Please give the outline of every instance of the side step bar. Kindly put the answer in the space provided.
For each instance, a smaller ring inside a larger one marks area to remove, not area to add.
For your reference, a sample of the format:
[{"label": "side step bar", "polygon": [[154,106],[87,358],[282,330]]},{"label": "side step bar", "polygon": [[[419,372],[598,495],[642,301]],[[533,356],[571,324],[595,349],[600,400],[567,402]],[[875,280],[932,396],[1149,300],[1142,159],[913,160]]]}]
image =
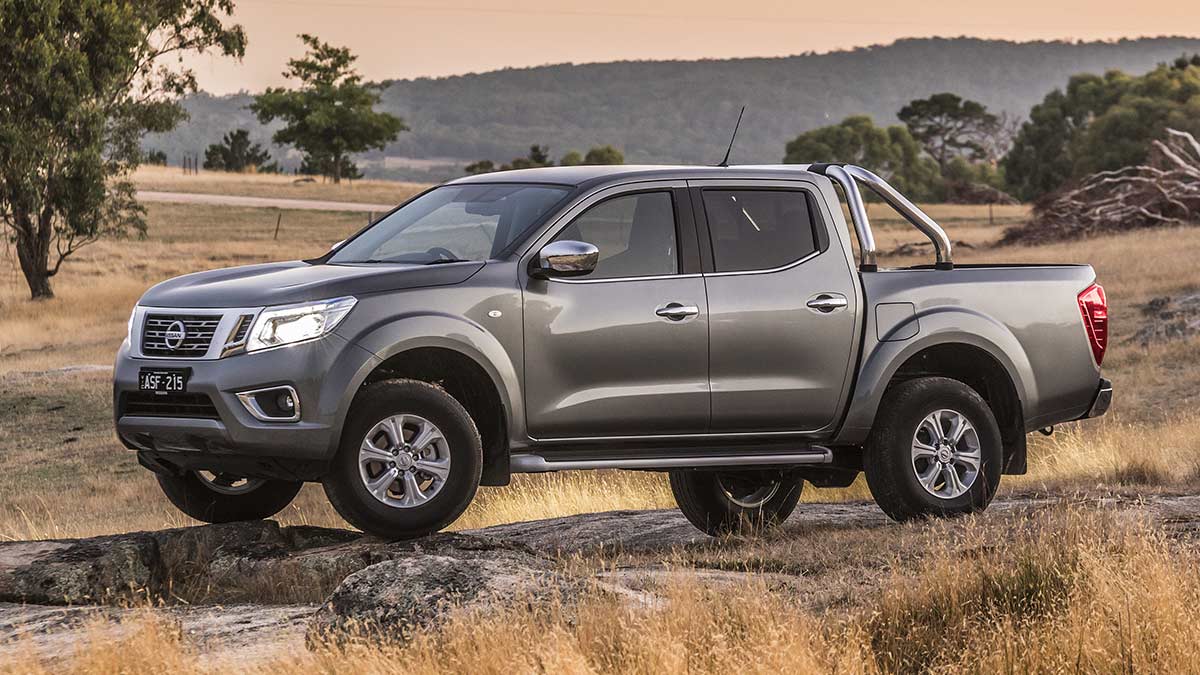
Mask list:
[{"label": "side step bar", "polygon": [[644,469],[648,470],[686,468],[770,466],[785,466],[815,464],[830,464],[833,460],[832,450],[819,446],[813,446],[809,449],[795,452],[759,453],[736,455],[708,455],[656,457],[598,458],[578,458],[557,460],[536,454],[513,454],[510,458],[510,470],[514,473],[538,473],[565,470],[610,469]]}]

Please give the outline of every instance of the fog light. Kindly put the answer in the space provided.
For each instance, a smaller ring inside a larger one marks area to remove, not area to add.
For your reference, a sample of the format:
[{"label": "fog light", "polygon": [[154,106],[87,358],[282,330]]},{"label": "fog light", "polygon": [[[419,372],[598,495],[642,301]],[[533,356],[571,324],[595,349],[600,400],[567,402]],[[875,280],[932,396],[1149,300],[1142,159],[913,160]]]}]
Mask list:
[{"label": "fog light", "polygon": [[237,397],[252,416],[261,421],[270,422],[294,422],[300,420],[300,403],[296,391],[290,386],[277,386],[238,393]]}]

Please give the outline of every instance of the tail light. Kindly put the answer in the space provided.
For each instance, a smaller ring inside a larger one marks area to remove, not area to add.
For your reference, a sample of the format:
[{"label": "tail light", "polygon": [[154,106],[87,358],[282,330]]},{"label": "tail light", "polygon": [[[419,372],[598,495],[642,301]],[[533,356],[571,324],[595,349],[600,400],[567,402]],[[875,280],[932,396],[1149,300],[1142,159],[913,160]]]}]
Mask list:
[{"label": "tail light", "polygon": [[1108,338],[1108,317],[1106,296],[1103,287],[1098,284],[1093,284],[1078,295],[1078,302],[1094,358],[1097,365],[1101,365],[1106,350]]}]

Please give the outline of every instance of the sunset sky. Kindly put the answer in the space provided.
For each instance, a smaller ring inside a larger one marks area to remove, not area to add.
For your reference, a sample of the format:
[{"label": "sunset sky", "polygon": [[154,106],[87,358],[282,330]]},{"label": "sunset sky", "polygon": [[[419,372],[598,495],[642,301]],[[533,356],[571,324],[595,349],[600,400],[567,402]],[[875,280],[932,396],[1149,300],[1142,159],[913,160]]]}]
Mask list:
[{"label": "sunset sky", "polygon": [[303,53],[297,34],[308,31],[331,43],[351,46],[359,56],[359,70],[370,80],[448,75],[563,62],[577,63],[634,59],[690,59],[788,55],[811,51],[821,52],[888,42],[902,37],[967,36],[1021,40],[1056,39],[1111,39],[1152,35],[1200,35],[1200,5],[1189,0],[1057,2],[1028,0],[902,3],[867,0],[840,4],[766,0],[715,1],[711,0],[611,0],[590,3],[539,0],[237,0],[236,20],[246,28],[250,42],[244,62],[204,55],[189,59],[204,89],[217,93],[260,89],[285,82],[280,74],[287,59]]}]

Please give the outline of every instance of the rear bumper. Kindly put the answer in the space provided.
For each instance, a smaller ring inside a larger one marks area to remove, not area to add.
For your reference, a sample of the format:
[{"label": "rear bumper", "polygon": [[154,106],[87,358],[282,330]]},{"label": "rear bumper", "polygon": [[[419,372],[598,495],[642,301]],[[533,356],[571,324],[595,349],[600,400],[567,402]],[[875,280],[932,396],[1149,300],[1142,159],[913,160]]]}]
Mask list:
[{"label": "rear bumper", "polygon": [[1113,392],[1112,382],[1102,377],[1099,386],[1092,403],[1085,417],[1088,418],[1094,418],[1104,415],[1108,410],[1111,404]]}]

